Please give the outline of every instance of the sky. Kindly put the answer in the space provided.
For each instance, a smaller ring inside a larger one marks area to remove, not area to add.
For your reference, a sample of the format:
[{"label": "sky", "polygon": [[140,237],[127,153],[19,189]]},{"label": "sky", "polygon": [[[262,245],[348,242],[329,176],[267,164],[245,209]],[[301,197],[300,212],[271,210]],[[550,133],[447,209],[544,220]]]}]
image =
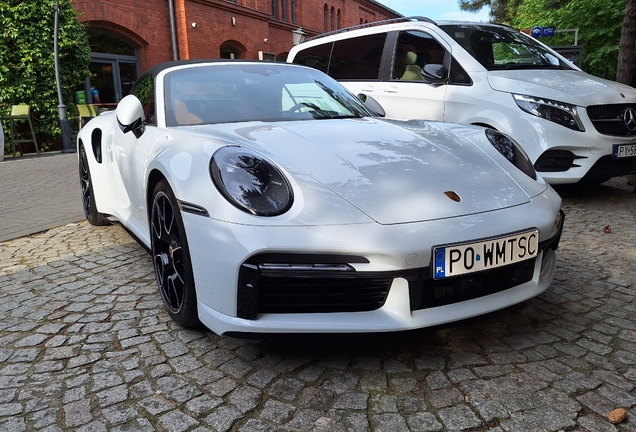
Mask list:
[{"label": "sky", "polygon": [[458,4],[459,0],[375,0],[378,2],[405,16],[424,16],[433,20],[452,20],[475,21],[488,21],[489,10],[487,7],[476,13],[461,11]]}]

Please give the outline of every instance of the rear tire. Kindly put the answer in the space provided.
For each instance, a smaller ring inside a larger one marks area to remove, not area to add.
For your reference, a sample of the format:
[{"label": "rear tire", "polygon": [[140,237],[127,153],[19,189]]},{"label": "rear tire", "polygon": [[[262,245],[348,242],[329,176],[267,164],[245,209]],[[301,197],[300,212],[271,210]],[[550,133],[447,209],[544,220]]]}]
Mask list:
[{"label": "rear tire", "polygon": [[168,184],[163,179],[155,187],[152,196],[152,204],[150,224],[151,245],[153,262],[157,284],[166,310],[174,322],[184,327],[191,327],[199,324],[196,293],[188,243],[182,218],[176,198]]},{"label": "rear tire", "polygon": [[91,225],[100,226],[110,225],[110,223],[106,217],[97,211],[88,161],[85,149],[83,145],[80,145],[79,168],[79,174],[82,193],[82,203],[85,216],[88,221]]}]

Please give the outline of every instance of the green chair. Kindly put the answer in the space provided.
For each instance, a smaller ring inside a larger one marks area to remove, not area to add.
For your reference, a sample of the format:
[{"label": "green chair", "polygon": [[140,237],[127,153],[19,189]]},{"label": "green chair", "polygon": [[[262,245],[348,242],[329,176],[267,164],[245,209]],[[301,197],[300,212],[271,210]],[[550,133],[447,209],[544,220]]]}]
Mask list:
[{"label": "green chair", "polygon": [[[13,156],[16,157],[16,144],[18,145],[20,154],[23,155],[21,143],[30,142],[34,144],[36,152],[39,156],[39,149],[37,143],[36,137],[31,119],[30,110],[30,105],[21,104],[19,105],[12,105],[11,112],[8,118],[10,126],[10,137],[6,140],[11,144],[12,148]],[[17,130],[16,123],[21,121],[26,121],[28,124],[31,138],[19,138]]]},{"label": "green chair", "polygon": [[95,106],[91,104],[77,104],[79,115],[79,130],[91,119],[99,115],[99,113]]}]

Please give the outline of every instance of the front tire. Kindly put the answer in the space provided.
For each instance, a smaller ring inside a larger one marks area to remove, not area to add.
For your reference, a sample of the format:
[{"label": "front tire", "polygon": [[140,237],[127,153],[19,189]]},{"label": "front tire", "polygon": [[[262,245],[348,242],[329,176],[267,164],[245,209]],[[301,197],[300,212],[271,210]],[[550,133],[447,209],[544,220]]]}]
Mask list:
[{"label": "front tire", "polygon": [[97,211],[94,195],[92,183],[87,156],[84,146],[80,144],[79,169],[79,174],[82,193],[82,203],[85,217],[91,225],[100,226],[110,225],[110,223],[105,216]]},{"label": "front tire", "polygon": [[182,218],[176,198],[168,184],[163,179],[155,187],[152,196],[152,206],[150,223],[151,245],[154,269],[157,283],[165,307],[172,320],[184,327],[191,327],[199,324],[195,286],[187,238]]}]

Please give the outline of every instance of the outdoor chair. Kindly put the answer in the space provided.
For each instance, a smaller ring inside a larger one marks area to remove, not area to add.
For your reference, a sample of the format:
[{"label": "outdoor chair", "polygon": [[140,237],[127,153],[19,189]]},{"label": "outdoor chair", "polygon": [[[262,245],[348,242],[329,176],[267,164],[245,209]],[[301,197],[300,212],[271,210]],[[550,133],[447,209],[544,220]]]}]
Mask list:
[{"label": "outdoor chair", "polygon": [[79,114],[79,130],[91,119],[99,115],[99,113],[95,106],[91,104],[78,104],[77,106]]},{"label": "outdoor chair", "polygon": [[[9,115],[2,118],[9,121],[9,135],[5,134],[6,141],[11,144],[14,158],[16,155],[16,143],[22,156],[23,154],[21,143],[31,142],[33,143],[37,154],[39,155],[39,149],[31,118],[30,110],[30,106],[25,104],[11,106],[11,111]],[[30,134],[30,138],[20,138],[18,131],[18,126],[21,121],[26,121],[28,125]]]}]

